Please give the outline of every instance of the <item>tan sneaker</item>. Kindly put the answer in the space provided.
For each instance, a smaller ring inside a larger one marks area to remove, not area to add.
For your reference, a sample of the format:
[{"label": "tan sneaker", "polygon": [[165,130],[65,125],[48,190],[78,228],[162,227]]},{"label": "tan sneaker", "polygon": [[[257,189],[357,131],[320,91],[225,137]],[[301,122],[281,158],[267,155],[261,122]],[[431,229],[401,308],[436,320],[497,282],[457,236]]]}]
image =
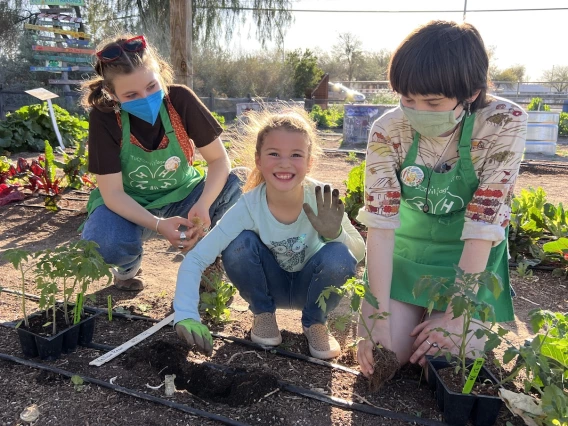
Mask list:
[{"label": "tan sneaker", "polygon": [[136,276],[132,278],[124,280],[119,280],[115,275],[114,280],[114,284],[115,288],[119,290],[130,291],[140,291],[144,289],[144,282],[142,277],[139,276],[142,274],[142,268],[140,268],[136,274]]},{"label": "tan sneaker", "polygon": [[280,345],[282,341],[282,337],[277,324],[276,317],[274,313],[265,312],[254,316],[253,325],[251,332],[251,340],[256,343],[268,346],[276,346]]},{"label": "tan sneaker", "polygon": [[341,352],[340,346],[336,339],[329,332],[325,324],[314,324],[308,328],[303,327],[303,330],[308,340],[309,348],[311,355],[316,358],[325,360],[339,356]]}]

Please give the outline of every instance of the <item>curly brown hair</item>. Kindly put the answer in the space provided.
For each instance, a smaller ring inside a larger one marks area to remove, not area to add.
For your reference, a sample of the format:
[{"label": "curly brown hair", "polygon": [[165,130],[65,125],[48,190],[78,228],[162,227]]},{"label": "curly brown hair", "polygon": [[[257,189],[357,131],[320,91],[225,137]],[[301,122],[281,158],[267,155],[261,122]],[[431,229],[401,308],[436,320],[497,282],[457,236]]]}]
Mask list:
[{"label": "curly brown hair", "polygon": [[302,107],[289,105],[281,102],[276,108],[263,106],[262,111],[248,111],[241,120],[244,124],[244,130],[240,136],[238,150],[241,151],[243,164],[252,170],[243,188],[243,192],[247,192],[255,188],[266,180],[256,166],[256,162],[266,137],[271,132],[277,130],[283,130],[300,133],[306,136],[308,144],[308,162],[312,171],[316,159],[320,157],[322,152],[316,130],[316,124]]},{"label": "curly brown hair", "polygon": [[[103,62],[95,55],[93,55],[93,66],[97,75],[91,79],[86,81],[81,84],[81,104],[87,111],[94,107],[105,112],[111,111],[116,105],[116,101],[113,100],[111,96],[114,92],[113,79],[118,75],[126,75],[130,74],[140,67],[147,67],[155,71],[159,75],[161,86],[166,94],[169,86],[173,83],[173,71],[171,65],[161,58],[153,47],[147,42],[146,48],[137,52],[130,52],[124,51],[119,58],[110,62]],[[132,34],[122,34],[105,40],[97,45],[96,52],[102,51],[113,44],[119,44],[134,37]]]}]

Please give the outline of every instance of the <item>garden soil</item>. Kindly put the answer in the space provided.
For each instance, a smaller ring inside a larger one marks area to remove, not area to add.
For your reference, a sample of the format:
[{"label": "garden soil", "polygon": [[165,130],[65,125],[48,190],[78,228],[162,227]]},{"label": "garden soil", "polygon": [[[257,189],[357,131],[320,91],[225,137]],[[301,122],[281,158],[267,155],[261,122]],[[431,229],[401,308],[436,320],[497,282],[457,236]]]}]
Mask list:
[{"label": "garden soil", "polygon": [[[257,350],[220,338],[214,339],[214,354],[208,358],[183,346],[169,325],[100,368],[88,363],[105,352],[84,347],[55,361],[35,361],[83,376],[94,378],[252,425],[404,425],[408,422],[332,406],[324,402],[279,389],[279,384],[284,382],[319,393],[424,419],[442,420],[433,395],[421,381],[421,370],[415,366],[405,366],[376,393],[370,393],[366,379],[359,375],[282,356],[269,350]],[[74,385],[68,377],[0,360],[0,425],[23,424],[19,417],[24,408],[37,404],[40,413],[35,425],[217,425],[221,423],[91,384]],[[44,210],[41,198],[28,198],[23,203],[0,207],[0,250],[16,247],[33,251],[55,246],[79,239],[78,228],[85,218],[84,210],[88,193],[71,191],[64,196],[57,213]],[[177,271],[182,258],[164,238],[154,238],[144,244],[143,276],[147,288],[137,293],[119,291],[103,282],[95,282],[89,290],[91,296],[86,304],[104,308],[110,294],[115,309],[160,320],[171,314]],[[536,308],[568,311],[567,281],[552,277],[549,272],[536,271],[533,278],[522,279],[513,275],[512,283],[517,293],[515,300],[516,320],[506,324],[510,338],[520,343],[531,336],[528,312]],[[565,169],[558,167],[565,159],[549,164],[550,160],[537,158],[532,165],[523,166],[515,193],[523,188],[543,186],[551,202],[568,204],[568,181]],[[117,346],[152,326],[148,321],[99,316],[93,342],[104,345]],[[314,172],[314,177],[345,191],[344,181],[350,169],[363,158],[362,154],[353,159],[343,152],[328,152]],[[279,310],[276,314],[283,337],[282,349],[301,354],[310,355],[302,330],[299,311]],[[209,324],[212,331],[244,339],[250,339],[251,315],[244,300],[237,295],[230,304],[230,322],[222,325]],[[336,361],[358,371],[355,354],[350,345],[355,339],[355,327],[340,333],[333,330],[344,351]],[[0,323],[20,319],[20,298],[3,291],[0,295]],[[16,331],[0,326],[0,352],[22,358]],[[0,261],[0,287],[19,290],[19,273],[4,261]],[[175,374],[177,390],[173,396],[165,396],[162,384],[165,374]],[[523,425],[522,421],[514,417],[504,408],[499,415],[498,425]],[[324,148],[337,149],[340,134],[324,133]],[[348,308],[345,300],[330,316],[339,315]],[[27,300],[27,309],[32,312],[38,306],[33,300]],[[25,154],[26,159],[36,158],[38,154]],[[29,284],[26,291],[35,292]]]}]

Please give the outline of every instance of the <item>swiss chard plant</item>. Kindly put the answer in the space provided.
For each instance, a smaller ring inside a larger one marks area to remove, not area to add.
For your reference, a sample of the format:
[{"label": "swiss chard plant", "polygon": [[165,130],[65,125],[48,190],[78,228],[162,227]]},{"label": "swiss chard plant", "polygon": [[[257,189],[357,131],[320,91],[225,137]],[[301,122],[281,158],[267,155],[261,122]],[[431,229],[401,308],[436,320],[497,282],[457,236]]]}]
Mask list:
[{"label": "swiss chard plant", "polygon": [[[439,349],[439,354],[443,354],[449,363],[455,365],[456,374],[460,374],[461,381],[463,386],[469,373],[468,358],[484,357],[486,353],[496,348],[501,343],[501,339],[508,331],[496,325],[494,307],[480,297],[480,290],[484,289],[490,292],[497,299],[503,290],[503,285],[499,276],[489,271],[478,273],[467,273],[457,266],[454,266],[456,273],[455,279],[441,277],[423,276],[416,284],[413,290],[414,297],[419,297],[424,294],[428,295],[429,304],[427,310],[429,314],[435,309],[443,309],[447,306],[451,306],[453,318],[463,318],[463,325],[460,332],[451,332],[441,328],[435,328],[454,343],[456,354],[451,353],[452,348]],[[487,339],[482,352],[472,350],[470,344],[473,338],[480,339],[486,337]],[[476,326],[475,332],[472,326]]]},{"label": "swiss chard plant", "polygon": [[555,262],[556,268],[552,271],[553,276],[568,278],[568,238],[561,238],[556,241],[552,241],[544,244],[543,249],[544,251],[551,260]]}]

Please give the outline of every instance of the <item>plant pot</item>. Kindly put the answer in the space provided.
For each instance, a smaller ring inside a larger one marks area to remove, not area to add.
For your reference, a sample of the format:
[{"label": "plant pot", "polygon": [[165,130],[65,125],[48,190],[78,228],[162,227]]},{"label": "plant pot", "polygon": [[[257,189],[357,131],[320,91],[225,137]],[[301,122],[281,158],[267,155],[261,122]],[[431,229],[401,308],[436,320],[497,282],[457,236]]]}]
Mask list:
[{"label": "plant pot", "polygon": [[100,316],[104,312],[96,312],[92,313],[85,309],[85,312],[89,312],[89,317],[88,317],[80,322],[81,328],[80,326],[80,331],[78,340],[78,344],[82,346],[86,346],[91,343],[94,335],[95,327],[95,323],[96,317]]},{"label": "plant pot", "polygon": [[[21,326],[17,328],[18,335],[20,340],[22,351],[27,357],[35,357],[39,356],[42,360],[54,360],[59,358],[62,353],[67,354],[75,351],[80,341],[87,345],[92,339],[94,331],[94,321],[97,314],[89,314],[89,316],[78,323],[62,330],[53,336],[43,336],[26,329]],[[43,311],[30,315],[29,319],[43,315]]]},{"label": "plant pot", "polygon": [[[456,393],[450,390],[439,376],[438,370],[452,366],[445,358],[427,356],[428,374],[428,387],[435,392],[438,407],[443,412],[444,420],[451,425],[466,425],[470,418],[475,426],[490,426],[494,425],[502,405],[502,400],[496,396],[467,394]],[[478,377],[482,380],[489,380],[493,383],[498,383],[498,381],[488,369],[482,367]]]}]

